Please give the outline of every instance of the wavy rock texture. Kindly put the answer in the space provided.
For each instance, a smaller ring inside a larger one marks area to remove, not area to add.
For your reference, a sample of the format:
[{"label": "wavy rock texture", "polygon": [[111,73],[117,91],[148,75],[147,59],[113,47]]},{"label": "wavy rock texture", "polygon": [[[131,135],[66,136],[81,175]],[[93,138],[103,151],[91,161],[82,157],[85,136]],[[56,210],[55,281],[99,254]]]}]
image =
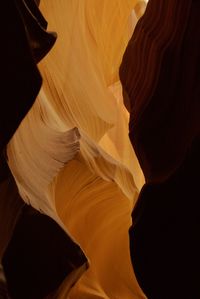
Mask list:
[{"label": "wavy rock texture", "polygon": [[43,212],[54,218],[55,216],[55,204],[51,199],[49,185],[53,179],[64,165],[66,163],[74,157],[80,149],[78,129],[74,128],[64,132],[56,130],[52,127],[50,127],[45,117],[45,113],[56,122],[56,121],[48,108],[48,102],[41,105],[41,101],[36,101],[33,108],[22,123],[19,130],[16,133],[7,148],[7,152],[9,160],[9,165],[14,176],[21,196],[27,204],[31,204],[34,208]]},{"label": "wavy rock texture", "polygon": [[200,131],[199,120],[200,105],[199,96],[199,53],[200,44],[199,23],[199,1],[165,1],[149,0],[144,16],[139,21],[132,36],[125,53],[123,59],[120,69],[120,76],[124,91],[128,95],[130,108],[130,121],[129,125],[130,133],[130,138],[133,145],[147,181],[153,182],[158,181],[162,181],[169,177],[180,165],[184,159],[189,147]]},{"label": "wavy rock texture", "polygon": [[[77,157],[77,159],[70,162],[67,165],[59,175],[57,179],[57,186],[56,190],[57,206],[58,213],[70,232],[81,245],[90,260],[90,267],[70,293],[69,298],[73,299],[78,298],[144,298],[135,280],[129,256],[129,251],[128,230],[131,224],[130,213],[133,204],[132,200],[127,200],[127,198],[117,186],[115,182],[110,181],[106,181],[88,169],[85,162]],[[61,290],[59,298],[65,298],[65,288]],[[74,174],[69,177],[68,173]]]},{"label": "wavy rock texture", "polygon": [[44,80],[43,86],[35,104],[21,125],[8,147],[9,165],[16,180],[21,195],[25,201],[55,219],[80,245],[87,255],[90,262],[90,269],[86,272],[68,295],[66,291],[67,282],[62,285],[59,294],[60,298],[107,298],[112,299],[119,298],[134,299],[145,298],[137,283],[132,269],[129,255],[128,230],[131,223],[131,212],[137,198],[138,192],[144,181],[143,175],[134,152],[128,139],[128,114],[123,106],[118,71],[122,57],[137,20],[137,15],[141,15],[144,1],[132,0],[121,1],[117,0],[103,0],[99,1],[87,0],[49,0],[41,2],[41,8],[49,23],[50,28],[58,32],[58,39],[54,48],[40,64],[39,67]]}]

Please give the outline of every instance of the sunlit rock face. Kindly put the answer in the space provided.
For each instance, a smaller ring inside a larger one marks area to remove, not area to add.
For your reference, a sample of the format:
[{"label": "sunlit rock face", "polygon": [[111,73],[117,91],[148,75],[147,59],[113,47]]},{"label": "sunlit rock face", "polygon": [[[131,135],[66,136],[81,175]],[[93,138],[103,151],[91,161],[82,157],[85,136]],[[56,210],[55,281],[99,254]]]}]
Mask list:
[{"label": "sunlit rock face", "polygon": [[[129,115],[123,105],[122,91],[118,73],[123,54],[139,17],[144,11],[144,1],[132,0],[118,1],[104,1],[76,0],[71,1],[59,0],[50,1],[42,0],[41,8],[49,23],[49,30],[55,30],[59,35],[55,46],[45,59],[40,63],[39,67],[43,80],[43,85],[36,102],[11,141],[7,149],[9,165],[14,176],[22,198],[27,203],[56,220],[81,247],[86,254],[90,263],[90,267],[71,291],[70,298],[101,298],[112,299],[119,298],[134,299],[145,298],[136,281],[130,261],[129,250],[128,229],[131,223],[131,211],[137,199],[139,191],[144,182],[144,177],[128,137],[128,123]],[[60,298],[67,298],[69,289],[67,280],[61,287],[59,294]]]}]

